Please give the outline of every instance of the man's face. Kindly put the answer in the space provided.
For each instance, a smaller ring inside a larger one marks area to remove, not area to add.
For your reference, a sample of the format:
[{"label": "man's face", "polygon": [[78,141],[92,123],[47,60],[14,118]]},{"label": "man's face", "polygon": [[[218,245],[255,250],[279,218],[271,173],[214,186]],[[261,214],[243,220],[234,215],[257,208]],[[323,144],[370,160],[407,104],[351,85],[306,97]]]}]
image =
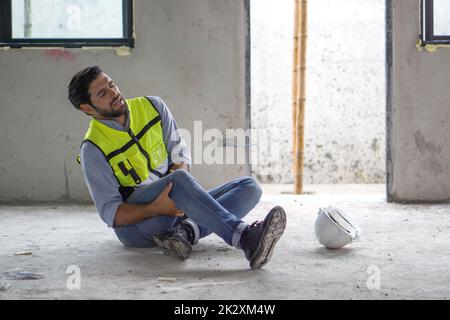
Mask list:
[{"label": "man's face", "polygon": [[127,106],[118,88],[109,76],[102,72],[90,85],[89,89],[91,104],[84,104],[80,105],[80,109],[86,113],[96,118],[103,119],[117,118],[126,113]]}]

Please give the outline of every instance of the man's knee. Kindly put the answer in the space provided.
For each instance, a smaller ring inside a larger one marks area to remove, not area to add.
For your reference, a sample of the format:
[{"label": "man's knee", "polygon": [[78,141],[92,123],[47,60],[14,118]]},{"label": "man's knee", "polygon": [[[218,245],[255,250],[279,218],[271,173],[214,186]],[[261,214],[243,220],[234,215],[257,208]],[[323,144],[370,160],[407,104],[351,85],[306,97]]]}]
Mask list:
[{"label": "man's knee", "polygon": [[176,170],[171,173],[173,181],[174,180],[182,180],[189,179],[193,176],[190,173],[185,170],[181,169],[177,170]]},{"label": "man's knee", "polygon": [[260,185],[256,179],[252,177],[248,176],[249,177],[244,177],[244,179],[242,182],[243,185],[250,190],[251,190],[252,198],[256,200],[258,203],[262,195],[262,189]]},{"label": "man's knee", "polygon": [[185,170],[180,169],[171,173],[172,177],[171,181],[182,183],[189,183],[196,180],[190,173]]}]

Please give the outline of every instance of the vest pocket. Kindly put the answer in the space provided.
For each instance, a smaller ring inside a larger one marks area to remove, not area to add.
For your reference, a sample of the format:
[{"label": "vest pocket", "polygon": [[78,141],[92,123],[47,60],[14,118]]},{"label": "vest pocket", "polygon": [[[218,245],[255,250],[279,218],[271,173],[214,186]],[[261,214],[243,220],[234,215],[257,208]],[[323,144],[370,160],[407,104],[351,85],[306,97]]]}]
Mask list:
[{"label": "vest pocket", "polygon": [[167,153],[165,147],[164,141],[160,141],[159,143],[150,150],[150,155],[149,153],[152,168],[156,169],[167,157]]},{"label": "vest pocket", "polygon": [[[127,159],[123,161],[122,161],[117,164],[119,170],[115,171],[116,176],[120,176],[125,178],[125,180],[120,178],[118,179],[122,182],[123,181],[127,181],[126,185],[129,185],[128,181],[132,182],[133,180],[135,184],[139,184],[141,183],[141,179],[138,174],[134,167],[132,166],[130,161]],[[130,180],[131,177],[131,181]]]}]

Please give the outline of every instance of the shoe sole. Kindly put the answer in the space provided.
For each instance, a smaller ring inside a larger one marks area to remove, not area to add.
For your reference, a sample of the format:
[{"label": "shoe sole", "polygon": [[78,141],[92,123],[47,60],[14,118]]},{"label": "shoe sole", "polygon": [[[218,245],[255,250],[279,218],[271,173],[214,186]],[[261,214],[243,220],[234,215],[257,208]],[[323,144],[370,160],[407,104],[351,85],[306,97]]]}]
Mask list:
[{"label": "shoe sole", "polygon": [[286,216],[285,212],[283,208],[277,206],[271,210],[272,216],[271,216],[258,247],[254,256],[250,262],[250,267],[253,269],[259,269],[270,261],[276,244],[284,232],[286,225]]},{"label": "shoe sole", "polygon": [[181,241],[177,239],[162,237],[161,238],[156,235],[153,236],[153,240],[157,245],[160,249],[162,249],[164,253],[168,254],[171,256],[181,260],[185,260],[191,255],[192,249],[190,245],[186,242]]}]

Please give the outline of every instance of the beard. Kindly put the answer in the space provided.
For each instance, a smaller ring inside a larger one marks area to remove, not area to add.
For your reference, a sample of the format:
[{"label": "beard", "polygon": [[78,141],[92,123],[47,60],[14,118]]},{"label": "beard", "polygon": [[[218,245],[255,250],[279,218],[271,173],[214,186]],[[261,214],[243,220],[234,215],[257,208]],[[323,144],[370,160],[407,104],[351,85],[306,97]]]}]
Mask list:
[{"label": "beard", "polygon": [[[112,101],[110,105],[110,110],[105,110],[98,107],[93,104],[91,104],[91,107],[102,117],[107,119],[110,118],[116,118],[121,116],[125,114],[126,112],[126,108],[125,108],[121,110],[114,110],[114,109],[113,105],[115,101]],[[123,98],[120,95],[120,99],[122,99],[123,103],[126,104]]]}]

